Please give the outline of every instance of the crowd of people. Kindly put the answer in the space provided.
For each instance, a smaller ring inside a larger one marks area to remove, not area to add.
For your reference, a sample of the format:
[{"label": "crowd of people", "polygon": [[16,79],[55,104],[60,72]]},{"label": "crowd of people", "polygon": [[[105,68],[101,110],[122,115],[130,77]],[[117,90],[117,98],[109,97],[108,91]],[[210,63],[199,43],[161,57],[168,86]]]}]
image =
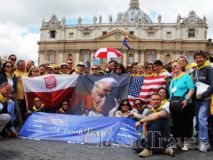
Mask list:
[{"label": "crowd of people", "polygon": [[[148,157],[155,153],[164,153],[173,156],[174,150],[179,148],[184,151],[188,151],[192,147],[190,141],[193,135],[197,137],[199,144],[198,149],[202,152],[207,152],[210,148],[210,138],[209,134],[212,133],[212,124],[210,113],[210,108],[211,96],[213,92],[213,69],[211,65],[213,62],[213,57],[207,58],[208,54],[203,51],[197,51],[194,55],[194,62],[189,64],[187,57],[183,55],[179,56],[176,60],[172,61],[167,64],[163,64],[161,60],[157,60],[153,63],[148,63],[144,64],[138,63],[133,63],[125,67],[124,65],[112,59],[107,63],[103,63],[99,65],[95,64],[88,68],[83,62],[79,62],[74,68],[72,59],[68,59],[67,62],[59,65],[55,64],[49,64],[49,62],[36,66],[33,61],[17,60],[17,56],[14,54],[9,55],[7,61],[3,63],[0,56],[0,133],[3,135],[18,137],[18,130],[32,112],[49,112],[38,96],[34,98],[34,105],[29,108],[26,105],[21,77],[28,77],[32,78],[48,74],[75,75],[90,74],[94,75],[115,74],[119,75],[127,73],[131,76],[160,76],[164,75],[167,82],[167,86],[159,89],[158,93],[153,93],[151,97],[151,108],[147,107],[141,99],[134,99],[134,107],[131,106],[128,99],[124,99],[118,104],[116,100],[116,105],[109,114],[109,116],[134,118],[135,125],[141,135],[137,149],[140,151],[139,156],[144,157]],[[182,104],[181,112],[176,112],[172,107],[169,100],[174,96],[184,97]],[[66,114],[69,108],[69,101],[65,101],[55,109],[55,113]],[[208,89],[198,96],[196,93],[196,82],[202,82],[208,85]],[[94,106],[96,112],[92,111],[88,112],[87,116],[103,116],[100,103]],[[101,92],[98,84],[105,82],[100,81],[93,89]],[[101,98],[94,93],[95,101]],[[153,143],[153,133],[158,133],[154,137],[155,143]],[[164,141],[159,142],[160,138]]]}]

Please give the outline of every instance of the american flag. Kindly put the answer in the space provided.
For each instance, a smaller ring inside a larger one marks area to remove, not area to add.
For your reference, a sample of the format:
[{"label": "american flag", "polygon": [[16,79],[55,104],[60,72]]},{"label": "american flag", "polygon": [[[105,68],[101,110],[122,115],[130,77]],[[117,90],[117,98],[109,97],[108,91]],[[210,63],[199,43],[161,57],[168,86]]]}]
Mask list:
[{"label": "american flag", "polygon": [[131,106],[134,107],[133,103],[134,99],[138,98],[140,94],[141,88],[144,78],[145,77],[137,76],[133,76],[135,77],[131,77],[131,79],[128,92],[128,98]]},{"label": "american flag", "polygon": [[166,87],[166,76],[151,76],[147,77],[132,77],[132,82],[131,80],[130,85],[128,93],[128,98],[132,107],[134,108],[134,107],[133,103],[134,99],[138,98],[143,100],[148,107],[150,106],[151,95],[156,92],[157,92],[160,87]]}]

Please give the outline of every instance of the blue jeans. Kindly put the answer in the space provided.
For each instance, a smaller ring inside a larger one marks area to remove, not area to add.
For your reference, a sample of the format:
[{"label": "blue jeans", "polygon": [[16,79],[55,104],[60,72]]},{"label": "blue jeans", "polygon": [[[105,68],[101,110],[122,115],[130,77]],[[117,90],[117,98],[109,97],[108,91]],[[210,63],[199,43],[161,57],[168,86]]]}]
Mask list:
[{"label": "blue jeans", "polygon": [[200,101],[196,101],[195,104],[196,114],[198,122],[199,130],[199,138],[200,142],[208,143],[209,142],[208,129],[208,124],[209,110],[210,100],[204,100]]}]

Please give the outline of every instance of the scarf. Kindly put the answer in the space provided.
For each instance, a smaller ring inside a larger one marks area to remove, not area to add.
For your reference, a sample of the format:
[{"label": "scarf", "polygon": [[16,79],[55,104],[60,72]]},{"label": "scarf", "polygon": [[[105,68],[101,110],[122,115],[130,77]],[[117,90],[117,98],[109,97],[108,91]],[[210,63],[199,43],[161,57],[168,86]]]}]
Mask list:
[{"label": "scarf", "polygon": [[145,74],[146,77],[153,76],[155,76],[155,73],[150,73],[152,74]]},{"label": "scarf", "polygon": [[41,107],[37,109],[36,106],[33,106],[33,110],[36,112],[39,112],[44,106],[44,105],[43,103]]},{"label": "scarf", "polygon": [[156,108],[152,107],[151,111],[152,109],[152,112],[158,112],[163,109],[163,106],[161,104],[160,106]]},{"label": "scarf", "polygon": [[10,73],[5,72],[6,75],[8,79],[12,79],[14,76],[13,72],[12,74]]},{"label": "scarf", "polygon": [[185,72],[181,72],[178,76],[172,78],[174,79],[174,80],[179,78],[183,76],[184,74],[185,76]]},{"label": "scarf", "polygon": [[167,101],[168,103],[168,99],[165,99],[161,101],[161,105],[163,106]]},{"label": "scarf", "polygon": [[204,63],[204,65],[199,67],[200,66],[197,66],[199,70],[200,69],[211,65],[210,64],[210,63],[207,59]]},{"label": "scarf", "polygon": [[2,103],[6,103],[7,102],[7,98],[5,98],[0,92],[0,102]]}]

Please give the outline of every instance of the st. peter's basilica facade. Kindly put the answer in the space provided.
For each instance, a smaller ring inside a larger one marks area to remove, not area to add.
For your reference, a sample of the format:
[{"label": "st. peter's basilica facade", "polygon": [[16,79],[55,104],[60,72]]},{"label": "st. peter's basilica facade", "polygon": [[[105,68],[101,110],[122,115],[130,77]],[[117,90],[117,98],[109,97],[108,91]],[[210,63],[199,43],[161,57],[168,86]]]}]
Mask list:
[{"label": "st. peter's basilica facade", "polygon": [[[107,24],[102,22],[102,16],[95,17],[94,15],[92,24],[85,24],[80,16],[78,19],[78,23],[75,25],[67,25],[65,17],[60,20],[54,14],[49,21],[43,21],[41,28],[41,35],[39,43],[39,65],[45,61],[49,61],[51,63],[59,64],[66,61],[68,59],[72,59],[75,64],[80,61],[87,62],[92,62],[93,57],[92,56],[97,49],[105,47],[114,47],[123,53],[123,57],[118,60],[125,65],[135,62],[143,63],[148,62],[152,62],[158,59],[162,60],[165,63],[170,61],[183,54],[189,58],[189,62],[193,60],[193,53],[197,50],[209,50],[209,45],[207,38],[207,30],[208,28],[205,16],[201,18],[197,15],[195,11],[189,11],[188,15],[184,19],[181,15],[177,15],[176,23],[162,23],[162,18],[159,14],[157,22],[153,22],[149,16],[140,9],[138,0],[130,0],[129,8],[126,12],[118,13],[115,20],[111,15],[107,16],[108,20]],[[129,50],[121,44],[126,35],[128,35],[130,49]]]}]

